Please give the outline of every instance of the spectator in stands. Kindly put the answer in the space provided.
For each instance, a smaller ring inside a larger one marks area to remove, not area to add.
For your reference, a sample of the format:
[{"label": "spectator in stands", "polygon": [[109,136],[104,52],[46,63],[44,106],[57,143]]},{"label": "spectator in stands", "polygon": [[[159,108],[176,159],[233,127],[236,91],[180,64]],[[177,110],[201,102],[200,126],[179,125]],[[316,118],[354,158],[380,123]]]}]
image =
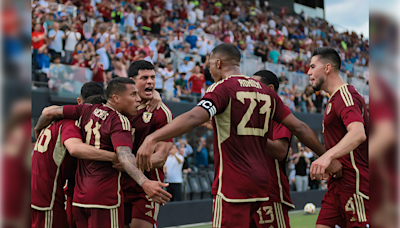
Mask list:
[{"label": "spectator in stands", "polygon": [[[305,113],[309,112],[311,113],[315,113],[316,109],[316,108],[312,99],[313,97],[314,90],[313,89],[311,86],[307,86],[304,91],[303,95],[302,96],[302,112]],[[308,109],[309,106],[309,111]]]},{"label": "spectator in stands", "polygon": [[287,77],[285,77],[285,75],[283,71],[282,71],[280,76],[279,79],[279,83],[282,84],[288,84],[289,82]]},{"label": "spectator in stands", "polygon": [[306,191],[308,186],[308,181],[307,168],[310,163],[310,159],[306,157],[304,151],[304,147],[300,144],[302,143],[298,143],[298,146],[299,150],[298,155],[294,160],[295,167],[296,173],[295,179],[296,181],[296,190],[299,192]]},{"label": "spectator in stands", "polygon": [[54,22],[52,28],[53,26],[53,29],[49,31],[48,36],[50,40],[49,49],[50,49],[50,53],[52,57],[56,55],[60,55],[61,57],[61,53],[63,49],[63,39],[65,39],[65,34],[63,31],[59,30],[59,24],[58,22]]},{"label": "spectator in stands", "polygon": [[33,31],[31,36],[34,53],[37,53],[37,50],[45,44],[46,35],[42,30],[41,24],[37,23],[34,27],[34,31]]},{"label": "spectator in stands", "polygon": [[81,33],[78,32],[76,26],[77,25],[72,25],[71,28],[71,30],[66,30],[65,34],[66,38],[65,45],[65,56],[64,63],[69,64],[72,62],[72,56],[76,46],[81,38]]},{"label": "spectator in stands", "polygon": [[259,42],[256,47],[254,53],[255,55],[261,57],[262,61],[262,62],[266,62],[268,61],[268,57],[269,53],[268,50],[268,46],[264,44],[261,42]]},{"label": "spectator in stands", "polygon": [[296,178],[295,180],[296,174],[296,170],[294,169],[290,172],[289,176],[288,180],[289,179],[290,192],[291,191],[296,191]]},{"label": "spectator in stands", "polygon": [[176,145],[173,145],[170,151],[169,150],[169,155],[164,166],[165,178],[165,183],[169,183],[169,185],[166,190],[174,196],[171,199],[171,201],[182,201],[182,181],[183,183],[182,172],[183,164],[185,159],[183,155],[184,154],[178,153],[178,149]]},{"label": "spectator in stands", "polygon": [[86,61],[82,51],[78,51],[76,57],[77,58],[73,60],[70,64],[71,65],[79,67],[88,67],[89,65],[88,66],[88,61]]},{"label": "spectator in stands", "polygon": [[89,62],[92,73],[93,76],[92,81],[97,82],[103,86],[104,88],[104,82],[106,79],[106,74],[105,74],[103,66],[100,61],[100,56],[99,54],[95,54],[95,56],[92,56],[92,58],[90,62]]},{"label": "spectator in stands", "polygon": [[153,50],[150,50],[149,53],[150,54],[143,59],[153,64],[153,66],[155,62],[156,64],[156,57]]},{"label": "spectator in stands", "polygon": [[279,53],[276,49],[271,46],[269,46],[269,57],[272,61],[273,63],[277,64],[279,59],[280,54]]},{"label": "spectator in stands", "polygon": [[190,57],[186,56],[185,58],[184,56],[183,63],[181,63],[178,69],[179,73],[185,73],[185,74],[192,70],[194,68],[194,64],[191,60]]},{"label": "spectator in stands", "polygon": [[199,101],[201,97],[202,91],[203,88],[205,91],[206,85],[206,81],[204,76],[201,72],[201,70],[200,65],[197,65],[193,68],[192,73],[188,81],[189,85],[189,90],[191,91],[191,95],[195,98],[195,102]]},{"label": "spectator in stands", "polygon": [[128,77],[127,72],[126,66],[123,62],[123,52],[116,54],[115,60],[113,61],[114,69],[114,74],[119,77],[123,77],[127,78]]},{"label": "spectator in stands", "polygon": [[48,33],[52,28],[53,30],[54,17],[55,17],[53,12],[48,12],[46,17],[46,21],[43,24],[44,30],[45,28],[45,33]]},{"label": "spectator in stands", "polygon": [[196,48],[197,38],[196,34],[195,36],[194,33],[195,28],[194,26],[190,26],[189,29],[189,34],[186,38],[185,41],[189,43],[190,45],[190,49]]},{"label": "spectator in stands", "polygon": [[201,137],[199,143],[198,147],[196,149],[196,165],[197,167],[202,166],[207,167],[208,165],[208,151],[206,147],[206,142],[205,137]]},{"label": "spectator in stands", "polygon": [[190,95],[190,91],[187,88],[187,84],[185,80],[184,81],[185,75],[186,74],[178,74],[178,78],[176,79],[175,79],[176,97],[177,99],[175,100],[179,101],[179,99],[183,94],[186,95]]},{"label": "spectator in stands", "polygon": [[173,69],[173,65],[172,63],[168,63],[167,67],[158,71],[161,73],[162,79],[164,83],[164,88],[163,92],[165,100],[167,100],[168,101],[173,99],[174,91],[175,72]]}]

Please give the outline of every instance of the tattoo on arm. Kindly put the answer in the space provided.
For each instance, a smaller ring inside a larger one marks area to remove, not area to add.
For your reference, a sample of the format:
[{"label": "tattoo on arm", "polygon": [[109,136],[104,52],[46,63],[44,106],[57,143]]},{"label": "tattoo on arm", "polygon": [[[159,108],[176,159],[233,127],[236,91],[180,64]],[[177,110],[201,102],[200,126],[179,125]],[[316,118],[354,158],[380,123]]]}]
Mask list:
[{"label": "tattoo on arm", "polygon": [[116,150],[119,160],[122,164],[126,172],[141,186],[147,179],[147,178],[136,166],[136,159],[130,148],[126,146],[118,146]]},{"label": "tattoo on arm", "polygon": [[48,111],[43,114],[39,117],[38,122],[35,128],[40,130],[44,128],[49,125],[52,121],[62,119],[63,117],[63,107],[61,106],[62,107],[55,108]]}]

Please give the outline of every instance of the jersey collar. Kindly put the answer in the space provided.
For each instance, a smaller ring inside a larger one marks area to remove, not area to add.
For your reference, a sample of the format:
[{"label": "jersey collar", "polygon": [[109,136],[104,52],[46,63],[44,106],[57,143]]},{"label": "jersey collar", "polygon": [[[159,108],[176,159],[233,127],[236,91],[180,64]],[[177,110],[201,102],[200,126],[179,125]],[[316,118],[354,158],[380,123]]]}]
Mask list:
[{"label": "jersey collar", "polygon": [[331,96],[330,94],[331,99],[333,97],[335,93],[343,87],[345,87],[349,84],[346,83],[344,84],[335,90],[332,94]]}]

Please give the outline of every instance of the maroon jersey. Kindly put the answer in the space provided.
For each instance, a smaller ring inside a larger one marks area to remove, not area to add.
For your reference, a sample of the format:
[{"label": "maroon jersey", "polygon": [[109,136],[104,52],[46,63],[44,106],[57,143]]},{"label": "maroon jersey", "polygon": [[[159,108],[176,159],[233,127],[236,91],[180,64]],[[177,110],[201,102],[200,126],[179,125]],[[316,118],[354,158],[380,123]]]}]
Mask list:
[{"label": "maroon jersey", "polygon": [[[154,132],[167,124],[172,121],[172,113],[166,105],[162,102],[161,109],[156,110],[152,113],[146,111],[146,105],[142,105],[138,107],[138,112],[136,116],[129,118],[130,122],[132,126],[132,134],[134,139],[133,144],[133,148],[132,152],[136,155],[137,151],[143,142],[146,137],[150,134]],[[124,194],[125,202],[131,202],[132,198],[138,197],[140,193],[144,191],[134,180],[133,182],[131,177],[125,173],[123,173],[122,187]],[[164,178],[164,174],[163,169],[156,168],[158,169],[153,169],[149,172],[144,173],[149,179],[156,180],[163,182]],[[172,142],[172,139],[165,141]]]},{"label": "maroon jersey", "polygon": [[70,120],[60,120],[49,125],[49,126],[42,130],[35,145],[32,160],[31,187],[31,207],[37,210],[49,210],[64,211],[64,206],[65,199],[63,187],[66,181],[70,179],[69,176],[75,174],[76,168],[76,163],[75,158],[71,157],[67,152],[63,143],[70,138],[77,138],[82,139],[80,130],[75,124],[76,121]]},{"label": "maroon jersey", "polygon": [[[280,202],[294,209],[295,207],[292,202],[290,196],[290,191],[289,180],[286,173],[286,159],[280,162],[276,159],[271,158],[270,156],[266,154],[267,159],[266,161],[269,167],[275,167],[270,169],[271,173],[271,185],[269,197],[269,201],[274,202]],[[288,151],[290,146],[292,135],[292,133],[283,125],[273,121],[271,125],[273,134],[268,138],[272,140],[282,139],[286,138],[289,142],[289,146],[287,149]],[[285,107],[290,113],[290,109],[286,106]]]},{"label": "maroon jersey", "polygon": [[[79,123],[82,135],[86,143],[103,150],[113,151],[120,146],[127,146],[132,148],[132,143],[131,126],[129,120],[123,115],[106,105],[102,104],[91,105],[86,104],[82,105],[67,105],[63,107],[64,118],[79,119]],[[120,183],[121,173],[113,168],[111,162],[96,161],[90,160],[78,160],[78,167],[76,173],[76,180],[73,199],[73,206],[89,208],[100,208],[109,209],[119,207],[123,201]]]},{"label": "maroon jersey", "polygon": [[364,124],[365,132],[367,139],[354,150],[348,154],[338,159],[343,165],[343,177],[338,179],[330,178],[329,183],[329,187],[337,185],[344,192],[355,193],[369,200],[369,179],[368,156],[368,143],[369,121],[368,114],[364,100],[353,86],[345,84],[332,94],[330,99],[326,107],[323,118],[323,133],[326,149],[328,150],[333,147],[346,135],[347,131],[346,127],[353,122],[360,122]]},{"label": "maroon jersey", "polygon": [[271,181],[270,174],[270,168],[265,162],[265,152],[268,133],[272,119],[279,122],[290,114],[276,93],[260,82],[243,75],[231,76],[216,83],[210,87],[198,105],[206,109],[213,118],[214,134],[214,149],[215,177],[212,187],[212,194],[217,194],[223,198],[226,202],[244,202],[267,201],[269,193]]}]

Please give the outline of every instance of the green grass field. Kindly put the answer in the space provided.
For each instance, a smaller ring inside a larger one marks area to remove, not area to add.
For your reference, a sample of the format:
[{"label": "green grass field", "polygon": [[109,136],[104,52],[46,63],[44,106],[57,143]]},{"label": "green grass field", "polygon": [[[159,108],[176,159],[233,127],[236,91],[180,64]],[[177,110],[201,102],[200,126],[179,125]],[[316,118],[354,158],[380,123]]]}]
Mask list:
[{"label": "green grass field", "polygon": [[[305,215],[303,211],[297,211],[289,214],[291,228],[310,228],[315,227],[315,225],[318,215],[320,209],[317,209],[315,214],[309,215]],[[177,227],[198,228],[212,228],[212,226],[210,222],[209,224],[199,225],[191,225],[179,226]]]}]

